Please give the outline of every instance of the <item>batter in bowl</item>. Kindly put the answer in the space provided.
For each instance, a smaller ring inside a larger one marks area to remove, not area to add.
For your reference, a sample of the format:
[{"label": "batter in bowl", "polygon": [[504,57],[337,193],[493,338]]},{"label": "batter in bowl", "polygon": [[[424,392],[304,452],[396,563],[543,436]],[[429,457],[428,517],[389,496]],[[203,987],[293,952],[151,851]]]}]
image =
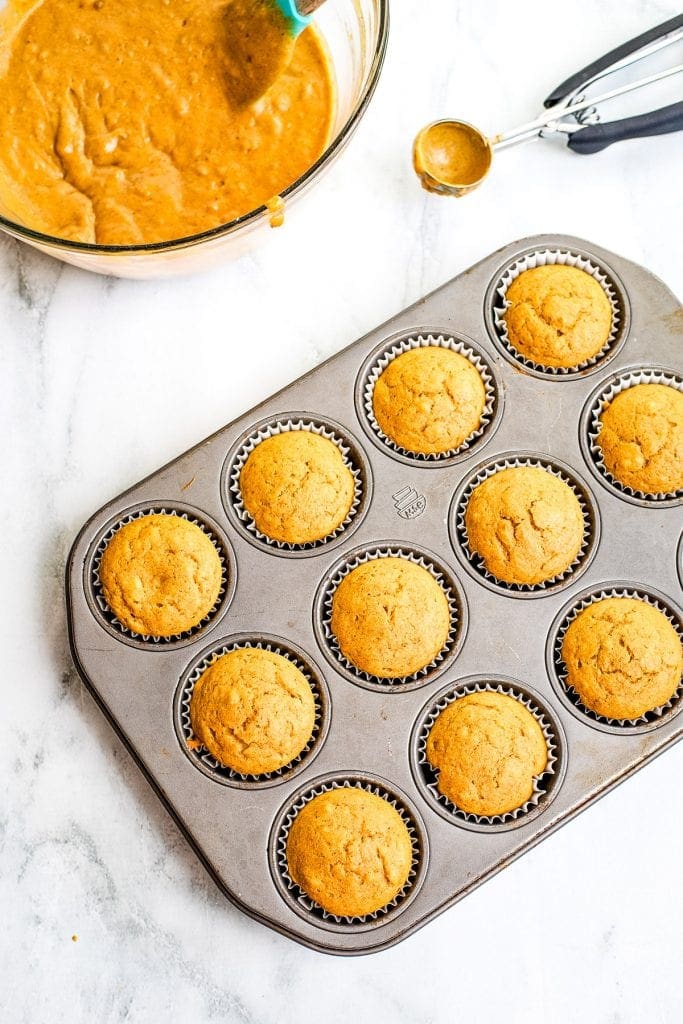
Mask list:
[{"label": "batter in bowl", "polygon": [[88,243],[127,245],[178,239],[222,225],[255,209],[287,188],[318,159],[329,139],[336,100],[332,72],[322,39],[309,27],[295,41],[292,58],[267,93],[251,104],[238,94],[229,44],[229,0],[43,0],[39,4],[16,0],[13,9],[3,12],[0,39],[0,210],[5,216],[45,234]]}]

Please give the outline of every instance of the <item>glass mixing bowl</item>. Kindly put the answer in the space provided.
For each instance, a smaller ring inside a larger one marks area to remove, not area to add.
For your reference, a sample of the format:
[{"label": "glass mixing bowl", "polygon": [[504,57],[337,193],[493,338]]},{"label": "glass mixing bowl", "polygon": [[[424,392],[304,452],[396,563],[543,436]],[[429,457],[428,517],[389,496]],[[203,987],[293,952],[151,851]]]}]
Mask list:
[{"label": "glass mixing bowl", "polygon": [[[127,246],[114,246],[80,243],[53,237],[30,229],[0,214],[0,229],[51,256],[89,271],[122,277],[145,278],[188,273],[244,254],[263,242],[274,229],[270,225],[270,214],[266,207],[261,207],[229,223],[195,235],[159,243]],[[316,12],[315,22],[327,45],[336,77],[337,93],[337,109],[330,143],[318,161],[282,193],[288,218],[292,206],[322,175],[343,149],[357,126],[376,87],[386,50],[389,18],[389,0],[330,0]],[[0,0],[0,11],[6,5]]]}]

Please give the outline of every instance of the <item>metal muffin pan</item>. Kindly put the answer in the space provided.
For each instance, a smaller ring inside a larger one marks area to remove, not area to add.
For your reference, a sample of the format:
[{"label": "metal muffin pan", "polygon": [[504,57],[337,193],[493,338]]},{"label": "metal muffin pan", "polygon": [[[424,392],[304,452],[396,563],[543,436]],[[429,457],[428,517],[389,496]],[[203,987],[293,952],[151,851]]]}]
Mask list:
[{"label": "metal muffin pan", "polygon": [[[635,504],[601,477],[580,434],[586,422],[585,408],[601,383],[623,369],[657,367],[680,373],[683,309],[663,283],[646,270],[590,243],[560,234],[527,238],[502,248],[104,506],[82,528],[69,556],[66,582],[70,640],[74,660],[83,680],[223,893],[247,914],[316,950],[351,955],[387,948],[416,930],[679,739],[683,733],[683,698],[638,727],[592,720],[566,696],[557,677],[552,640],[572,605],[591,591],[618,589],[649,593],[680,623],[681,500]],[[497,680],[541,706],[553,725],[555,764],[549,794],[512,821],[470,823],[436,802],[417,754],[420,725],[447,692],[467,685]],[[321,727],[309,750],[291,768],[263,779],[225,777],[187,752],[180,705],[191,671],[213,651],[248,642],[269,644],[308,666],[324,703]],[[282,829],[292,807],[312,792],[337,784],[366,786],[396,801],[414,831],[414,880],[387,910],[359,921],[330,918],[289,887],[282,868]],[[324,623],[324,599],[346,558],[397,546],[413,558],[427,560],[452,588],[458,621],[449,648],[426,672],[395,686],[354,675],[329,646]],[[591,510],[586,548],[578,569],[550,586],[523,591],[493,585],[460,549],[456,500],[476,472],[502,458],[540,459],[578,486]],[[222,548],[228,577],[223,600],[199,629],[168,643],[124,634],[101,610],[92,567],[102,538],[121,518],[150,508],[176,511],[200,522]],[[298,550],[263,544],[238,517],[230,489],[232,458],[261,425],[303,419],[340,434],[360,472],[364,491],[351,523],[328,543]],[[615,289],[623,321],[617,344],[579,374],[530,373],[499,344],[492,306],[497,283],[508,265],[536,249],[573,253],[602,269]],[[495,398],[489,425],[467,448],[444,460],[413,459],[387,444],[368,420],[365,406],[368,371],[393,343],[430,334],[461,342],[490,368]]]}]

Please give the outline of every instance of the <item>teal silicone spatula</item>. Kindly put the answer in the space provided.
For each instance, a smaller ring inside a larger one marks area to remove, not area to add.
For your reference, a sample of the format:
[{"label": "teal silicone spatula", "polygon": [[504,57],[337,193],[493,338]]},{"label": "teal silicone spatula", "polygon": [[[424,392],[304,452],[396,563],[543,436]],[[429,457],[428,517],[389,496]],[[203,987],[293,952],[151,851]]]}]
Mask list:
[{"label": "teal silicone spatula", "polygon": [[226,74],[231,98],[241,104],[249,104],[262,96],[286,69],[291,61],[297,36],[310,24],[312,14],[325,0],[232,0],[225,12],[226,48]]},{"label": "teal silicone spatula", "polygon": [[310,24],[312,13],[321,6],[324,0],[275,0],[275,2],[290,23],[295,36]]}]

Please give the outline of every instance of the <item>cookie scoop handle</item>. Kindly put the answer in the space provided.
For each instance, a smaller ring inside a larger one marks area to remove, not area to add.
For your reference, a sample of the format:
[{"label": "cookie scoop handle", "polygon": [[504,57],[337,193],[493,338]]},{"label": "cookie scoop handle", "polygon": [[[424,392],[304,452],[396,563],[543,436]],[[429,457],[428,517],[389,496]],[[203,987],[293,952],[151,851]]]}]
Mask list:
[{"label": "cookie scoop handle", "polygon": [[619,141],[668,134],[683,130],[683,100],[655,111],[602,124],[592,125],[572,133],[568,138],[568,147],[575,152],[581,154],[590,154],[598,152]]},{"label": "cookie scoop handle", "polygon": [[644,56],[649,52],[655,52],[680,38],[680,33],[683,28],[683,14],[680,14],[620,45],[573,75],[553,90],[543,103],[546,108],[555,106],[571,98],[578,98],[580,92],[599,79],[623,66],[628,66]]}]

